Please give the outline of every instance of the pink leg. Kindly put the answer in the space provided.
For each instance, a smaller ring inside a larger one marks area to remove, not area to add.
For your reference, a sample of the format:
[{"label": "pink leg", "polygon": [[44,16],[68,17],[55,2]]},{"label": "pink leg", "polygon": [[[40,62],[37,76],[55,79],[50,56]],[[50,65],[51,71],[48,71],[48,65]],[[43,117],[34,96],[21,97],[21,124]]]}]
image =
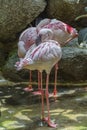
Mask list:
[{"label": "pink leg", "polygon": [[57,96],[57,76],[58,66],[58,62],[55,66],[55,79],[54,88],[53,95],[56,102]]},{"label": "pink leg", "polygon": [[56,128],[57,124],[55,124],[52,122],[51,122],[49,109],[49,97],[48,88],[49,78],[49,74],[47,74],[46,85],[46,98],[47,104],[48,116],[48,120],[46,120],[46,121],[48,125],[49,126],[53,128]]},{"label": "pink leg", "polygon": [[41,81],[40,82],[41,86],[40,90],[41,88],[41,93],[42,105],[42,121],[44,118],[44,91],[42,85],[42,71],[40,74]]},{"label": "pink leg", "polygon": [[42,76],[41,78],[42,75],[43,74],[38,71],[38,90],[42,89],[41,88],[41,80]]},{"label": "pink leg", "polygon": [[33,92],[34,95],[41,95],[42,94],[41,91],[42,91],[41,88],[41,80],[42,72],[39,72],[38,70],[38,91]]},{"label": "pink leg", "polygon": [[32,73],[30,69],[29,74],[30,74],[29,83],[28,87],[24,88],[25,91],[29,91],[29,92],[33,91],[32,85],[31,82],[32,81],[31,78]]}]

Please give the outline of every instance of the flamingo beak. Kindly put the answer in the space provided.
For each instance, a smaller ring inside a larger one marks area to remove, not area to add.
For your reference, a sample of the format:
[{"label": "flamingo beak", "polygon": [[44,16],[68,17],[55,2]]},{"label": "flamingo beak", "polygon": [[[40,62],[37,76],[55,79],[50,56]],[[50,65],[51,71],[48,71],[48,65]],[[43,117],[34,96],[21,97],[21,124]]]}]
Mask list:
[{"label": "flamingo beak", "polygon": [[74,38],[78,37],[78,33],[77,33],[72,37]]},{"label": "flamingo beak", "polygon": [[23,68],[22,67],[19,63],[19,65],[15,65],[16,70],[19,71]]},{"label": "flamingo beak", "polygon": [[18,71],[20,71],[22,69],[19,65],[16,69]]},{"label": "flamingo beak", "polygon": [[41,43],[41,35],[39,35],[36,40],[35,42],[37,46]]}]

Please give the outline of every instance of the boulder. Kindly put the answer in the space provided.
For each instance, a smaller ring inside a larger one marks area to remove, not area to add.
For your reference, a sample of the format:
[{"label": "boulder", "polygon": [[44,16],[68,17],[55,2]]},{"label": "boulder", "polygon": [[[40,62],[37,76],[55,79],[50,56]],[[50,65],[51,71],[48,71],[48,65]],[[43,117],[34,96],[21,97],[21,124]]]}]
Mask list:
[{"label": "boulder", "polygon": [[62,58],[59,64],[59,76],[62,81],[72,81],[76,82],[79,81],[77,82],[83,81],[83,82],[87,80],[87,66],[86,68],[87,60],[87,49],[84,48],[84,49],[77,47],[63,47],[62,49],[63,53]]},{"label": "boulder", "polygon": [[4,47],[2,43],[0,43],[0,68],[3,64],[4,66],[5,60],[5,56],[4,51]]},{"label": "boulder", "polygon": [[[80,48],[75,46],[76,47],[71,46],[69,47],[67,46],[62,48],[63,53],[62,58],[59,63],[58,77],[58,81],[59,79],[62,83],[63,81],[65,82],[69,82],[74,81],[74,82],[78,81],[78,82],[87,80],[87,66],[86,68],[87,62],[87,49],[83,48],[85,49]],[[18,61],[18,58],[16,53],[15,53],[10,57],[9,57],[8,61],[7,61],[5,66],[3,68],[3,74],[6,79],[10,79],[9,80],[18,82],[19,81],[29,81],[29,70],[25,70],[17,71],[16,70],[14,66],[15,62]],[[37,73],[35,72],[33,72],[32,78],[33,76],[33,81],[37,81]],[[51,82],[55,81],[54,80],[53,76],[54,74],[54,68],[51,73],[50,78],[52,79]]]},{"label": "boulder", "polygon": [[79,31],[79,33],[78,40],[79,44],[84,41],[86,41],[87,43],[87,27],[82,29]]},{"label": "boulder", "polygon": [[14,40],[17,36],[18,32],[19,33],[31,23],[44,9],[46,5],[46,2],[43,0],[32,0],[34,1],[30,0],[7,0],[3,1],[5,0],[0,0],[0,41],[1,41],[5,42]]},{"label": "boulder", "polygon": [[82,29],[79,31],[78,41],[80,45],[81,48],[87,48],[87,27]]},{"label": "boulder", "polygon": [[20,60],[19,59],[17,54],[17,50],[16,50],[13,52],[14,51],[10,52],[9,57],[6,63],[2,69],[3,76],[6,77],[4,78],[10,81],[22,81],[21,75],[20,77],[19,74],[21,74],[17,72],[14,65],[15,65],[16,61]]},{"label": "boulder", "polygon": [[48,17],[55,18],[56,18],[65,22],[72,25],[76,26],[76,22],[74,21],[77,16],[80,15],[84,14],[85,13],[85,9],[84,9],[87,4],[87,1],[83,0],[77,1],[79,0],[49,0],[47,7],[47,13]]}]

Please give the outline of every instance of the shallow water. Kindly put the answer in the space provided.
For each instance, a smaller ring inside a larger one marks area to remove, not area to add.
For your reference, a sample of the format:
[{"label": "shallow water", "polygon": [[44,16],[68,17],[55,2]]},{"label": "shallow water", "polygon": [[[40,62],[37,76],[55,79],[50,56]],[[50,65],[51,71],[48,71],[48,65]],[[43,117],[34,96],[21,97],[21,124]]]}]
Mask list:
[{"label": "shallow water", "polygon": [[[44,129],[48,130],[52,130],[52,128],[48,127],[46,123],[41,121],[41,101],[40,96],[35,96],[30,93],[24,92],[23,87],[24,89],[24,86],[6,87],[4,85],[3,89],[1,86],[0,88],[1,96],[1,108],[0,126],[0,130],[44,130]],[[56,130],[87,130],[87,88],[72,88],[72,89],[62,87],[64,88],[59,88],[57,101],[55,103],[53,97],[50,98],[50,112],[52,120],[56,122],[58,124]],[[45,115],[47,116],[46,102],[45,105]]]}]

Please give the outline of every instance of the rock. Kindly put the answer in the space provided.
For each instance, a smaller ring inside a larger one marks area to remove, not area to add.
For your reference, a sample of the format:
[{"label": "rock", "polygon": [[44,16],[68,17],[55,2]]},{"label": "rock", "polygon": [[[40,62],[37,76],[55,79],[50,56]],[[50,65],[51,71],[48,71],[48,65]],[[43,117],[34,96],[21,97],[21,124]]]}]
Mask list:
[{"label": "rock", "polygon": [[86,41],[82,41],[84,42],[80,43],[80,47],[83,48],[87,48],[87,42]]},{"label": "rock", "polygon": [[87,12],[87,7],[85,7],[85,11]]},{"label": "rock", "polygon": [[43,0],[32,0],[34,1],[30,0],[20,0],[22,1],[14,0],[16,1],[12,0],[6,0],[4,1],[0,0],[0,40],[4,42],[11,41],[15,39],[18,33],[22,31],[27,26],[43,11],[46,5],[46,2]]},{"label": "rock", "polygon": [[87,48],[87,28],[84,28],[79,31],[78,41],[80,45],[81,48]]},{"label": "rock", "polygon": [[15,53],[11,52],[8,60],[4,66],[2,71],[4,76],[7,80],[17,81],[21,80],[19,81],[22,81],[21,77],[20,77],[18,73],[17,75],[17,72],[14,65],[15,65],[16,61],[18,61],[17,51],[13,52]]},{"label": "rock", "polygon": [[75,0],[49,0],[47,7],[47,11],[48,17],[56,18],[65,22],[72,25],[76,26],[76,22],[74,21],[77,16],[80,15],[84,14],[85,12],[85,10],[84,9],[87,3],[87,0],[85,4],[84,1],[86,0],[79,0],[81,1]]},{"label": "rock", "polygon": [[4,81],[5,80],[3,76],[1,70],[0,72],[0,81]]},{"label": "rock", "polygon": [[82,29],[79,31],[79,33],[78,40],[79,44],[84,41],[86,41],[87,43],[87,27]]},{"label": "rock", "polygon": [[[67,46],[62,48],[63,52],[62,58],[60,62],[59,63],[58,80],[62,81],[61,82],[65,81],[63,82],[69,82],[73,81],[75,82],[86,81],[87,79],[87,66],[86,68],[87,62],[87,49],[84,48],[84,49],[74,46],[76,47],[71,46],[69,47]],[[29,70],[22,70],[17,72],[15,69],[14,65],[17,60],[17,54],[15,53],[16,54],[12,54],[11,58],[10,56],[6,64],[3,68],[3,74],[6,79],[13,81],[24,81],[22,82],[26,81],[29,81]],[[37,73],[35,72],[34,71],[32,75],[33,77],[33,82],[36,81],[37,81]],[[54,78],[53,77],[54,73],[54,69],[51,73],[50,78],[52,79],[51,82],[54,82]]]},{"label": "rock", "polygon": [[0,68],[5,62],[5,56],[4,51],[4,47],[2,43],[0,43]]},{"label": "rock", "polygon": [[63,47],[63,55],[61,60],[59,64],[59,76],[62,81],[77,81],[82,82],[80,81],[85,81],[87,80],[86,76],[87,78],[87,66],[86,68],[87,60],[87,49],[83,48],[85,49],[82,49],[78,47]]}]

